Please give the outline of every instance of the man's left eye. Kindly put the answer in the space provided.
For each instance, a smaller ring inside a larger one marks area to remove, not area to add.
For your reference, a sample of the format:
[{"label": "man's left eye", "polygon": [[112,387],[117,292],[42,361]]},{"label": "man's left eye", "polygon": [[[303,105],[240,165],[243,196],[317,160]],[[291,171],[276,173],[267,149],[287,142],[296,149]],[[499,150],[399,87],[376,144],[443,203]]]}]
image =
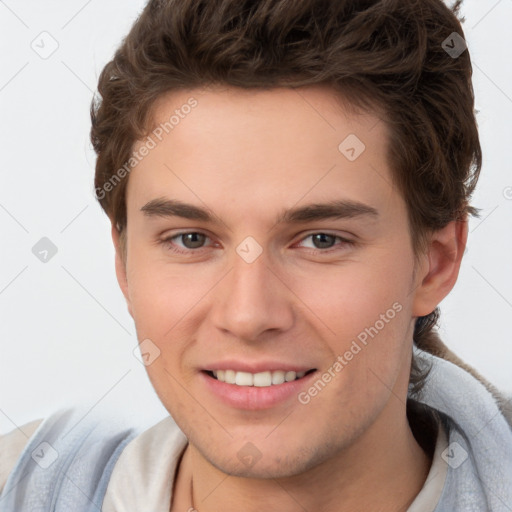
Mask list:
[{"label": "man's left eye", "polygon": [[301,241],[307,240],[308,238],[312,239],[314,245],[313,249],[318,250],[322,252],[329,252],[327,251],[322,251],[322,249],[331,249],[334,245],[336,239],[340,240],[341,242],[340,246],[347,245],[353,245],[355,243],[338,235],[331,234],[327,233],[319,232],[317,233],[313,233],[306,236]]}]

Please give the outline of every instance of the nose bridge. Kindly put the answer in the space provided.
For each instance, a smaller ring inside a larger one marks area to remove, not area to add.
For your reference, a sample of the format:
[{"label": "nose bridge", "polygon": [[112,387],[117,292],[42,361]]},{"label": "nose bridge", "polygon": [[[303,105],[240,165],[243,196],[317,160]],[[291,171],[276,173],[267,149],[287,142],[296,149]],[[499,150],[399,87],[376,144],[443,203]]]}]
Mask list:
[{"label": "nose bridge", "polygon": [[213,306],[216,310],[215,321],[218,328],[229,331],[239,339],[254,340],[263,332],[270,329],[287,329],[293,320],[291,305],[286,287],[277,276],[277,271],[272,268],[272,263],[263,248],[255,245],[254,241],[249,240],[238,245],[232,261],[232,269],[221,284],[222,288],[221,297]]}]

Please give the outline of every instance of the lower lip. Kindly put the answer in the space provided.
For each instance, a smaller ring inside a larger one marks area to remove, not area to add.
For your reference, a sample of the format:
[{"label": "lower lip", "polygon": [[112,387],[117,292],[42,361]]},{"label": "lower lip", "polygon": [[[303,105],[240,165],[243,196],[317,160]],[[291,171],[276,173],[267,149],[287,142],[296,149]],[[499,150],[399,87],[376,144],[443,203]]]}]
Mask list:
[{"label": "lower lip", "polygon": [[288,400],[293,397],[297,397],[298,393],[307,385],[317,372],[315,371],[299,379],[281,384],[266,387],[246,386],[240,386],[219,381],[204,372],[200,372],[200,376],[204,381],[209,390],[215,394],[218,398],[231,407],[247,410],[256,410],[272,408]]}]

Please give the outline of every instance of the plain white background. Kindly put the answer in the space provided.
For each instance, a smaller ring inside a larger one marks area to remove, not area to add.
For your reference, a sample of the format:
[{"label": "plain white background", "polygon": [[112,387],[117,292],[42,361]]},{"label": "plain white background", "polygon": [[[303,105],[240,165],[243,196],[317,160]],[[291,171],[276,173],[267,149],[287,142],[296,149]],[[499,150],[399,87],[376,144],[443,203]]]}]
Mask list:
[{"label": "plain white background", "polygon": [[[0,286],[0,432],[6,432],[32,419],[45,417],[59,407],[82,403],[92,409],[114,411],[148,426],[167,415],[152,388],[144,368],[132,353],[137,344],[134,327],[115,279],[114,253],[110,238],[110,226],[93,195],[94,154],[89,143],[89,107],[99,74],[144,5],[144,0],[108,0],[28,1],[0,0],[0,131],[0,231],[1,235]],[[484,163],[473,205],[482,209],[482,218],[471,220],[468,248],[455,289],[442,303],[441,336],[450,348],[504,391],[512,392],[512,339],[509,328],[512,315],[512,169],[510,159],[512,128],[512,0],[466,0],[464,29],[474,67],[474,83]],[[49,237],[58,251],[46,264],[37,259],[31,249],[43,237]],[[50,56],[37,54],[55,50]]]}]

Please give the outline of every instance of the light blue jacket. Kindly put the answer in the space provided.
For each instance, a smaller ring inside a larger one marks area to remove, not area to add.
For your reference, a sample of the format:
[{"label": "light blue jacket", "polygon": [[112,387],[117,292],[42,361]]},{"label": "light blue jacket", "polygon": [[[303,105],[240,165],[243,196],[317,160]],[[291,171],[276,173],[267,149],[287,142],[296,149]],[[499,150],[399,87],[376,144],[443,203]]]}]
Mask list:
[{"label": "light blue jacket", "polygon": [[129,428],[121,429],[108,425],[92,412],[88,414],[84,408],[67,408],[58,411],[47,418],[41,423],[23,450],[5,485],[0,498],[0,512],[100,512],[102,504],[112,470],[126,444],[138,434],[140,429]]},{"label": "light blue jacket", "polygon": [[[431,364],[432,368],[422,394],[416,399],[440,411],[449,432],[446,459],[449,463],[444,488],[435,512],[512,512],[512,420],[500,410],[491,393],[476,379],[466,371],[449,362],[413,348],[423,364]],[[76,408],[60,410],[43,421],[25,447],[7,481],[0,498],[0,512],[100,512],[112,470],[125,445],[141,432],[141,428],[112,425],[91,413],[84,416],[84,411]]]}]

